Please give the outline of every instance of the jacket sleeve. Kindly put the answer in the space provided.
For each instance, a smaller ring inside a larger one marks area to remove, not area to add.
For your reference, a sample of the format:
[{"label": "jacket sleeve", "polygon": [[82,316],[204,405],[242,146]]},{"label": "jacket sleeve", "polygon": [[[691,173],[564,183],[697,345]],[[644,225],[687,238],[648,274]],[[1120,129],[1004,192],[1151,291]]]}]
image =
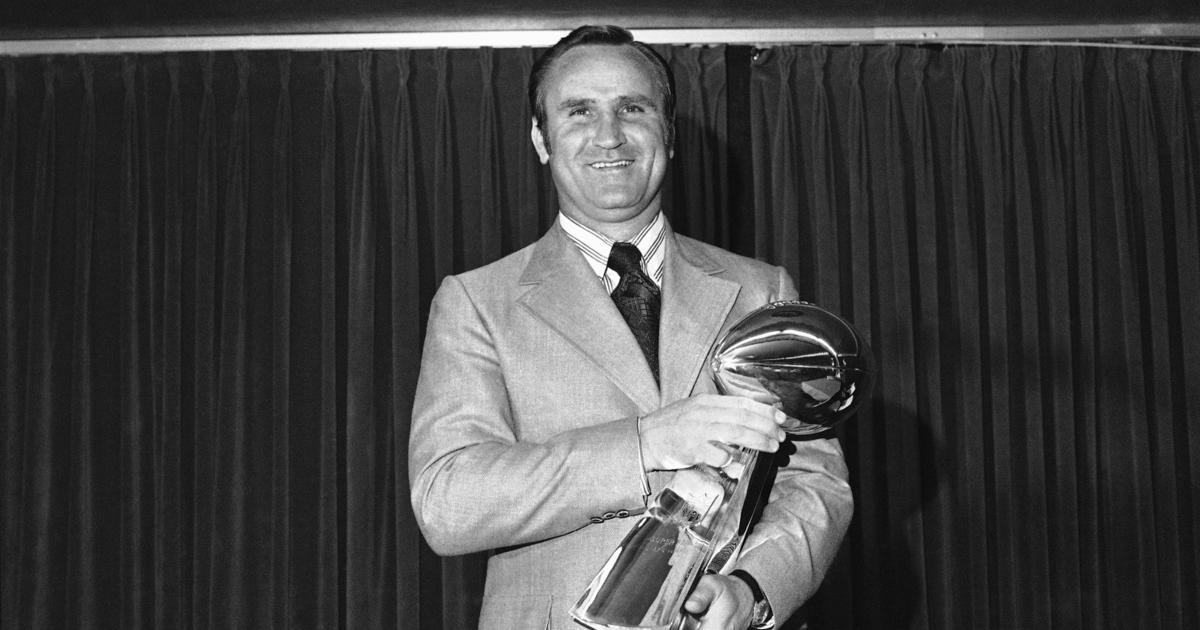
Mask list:
[{"label": "jacket sleeve", "polygon": [[434,551],[445,556],[525,544],[568,533],[589,524],[596,515],[644,508],[635,415],[563,432],[539,442],[516,439],[510,401],[493,333],[459,279],[451,276],[444,281],[432,303],[414,405],[409,445],[409,472],[412,505],[421,530]]},{"label": "jacket sleeve", "polygon": [[816,592],[836,555],[853,514],[853,500],[842,450],[836,439],[818,439],[791,443],[795,448],[786,465],[779,470],[761,519],[754,526],[735,565],[755,576],[779,620],[787,619]]}]

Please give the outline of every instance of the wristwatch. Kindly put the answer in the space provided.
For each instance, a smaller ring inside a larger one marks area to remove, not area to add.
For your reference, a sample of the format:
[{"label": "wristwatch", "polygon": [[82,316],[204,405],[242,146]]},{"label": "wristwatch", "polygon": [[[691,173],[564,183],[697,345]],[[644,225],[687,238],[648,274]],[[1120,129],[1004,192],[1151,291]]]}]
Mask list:
[{"label": "wristwatch", "polygon": [[770,604],[758,583],[756,579],[744,570],[739,569],[731,572],[730,576],[742,580],[751,590],[754,600],[751,622],[749,627],[755,630],[767,630],[775,627],[775,620]]}]

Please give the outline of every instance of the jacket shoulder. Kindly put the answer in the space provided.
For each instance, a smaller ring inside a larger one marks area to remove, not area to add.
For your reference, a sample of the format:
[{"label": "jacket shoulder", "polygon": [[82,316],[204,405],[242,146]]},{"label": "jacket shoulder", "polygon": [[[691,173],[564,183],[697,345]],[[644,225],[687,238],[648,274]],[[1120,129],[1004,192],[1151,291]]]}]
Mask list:
[{"label": "jacket shoulder", "polygon": [[750,276],[772,281],[778,278],[781,271],[780,267],[757,259],[738,254],[717,246],[683,235],[675,234],[681,253],[694,264],[703,268],[708,268],[736,275]]},{"label": "jacket shoulder", "polygon": [[468,292],[473,293],[481,292],[492,293],[503,287],[515,287],[529,261],[534,245],[530,244],[523,248],[494,261],[476,268],[446,277],[443,282],[452,279],[461,284]]}]

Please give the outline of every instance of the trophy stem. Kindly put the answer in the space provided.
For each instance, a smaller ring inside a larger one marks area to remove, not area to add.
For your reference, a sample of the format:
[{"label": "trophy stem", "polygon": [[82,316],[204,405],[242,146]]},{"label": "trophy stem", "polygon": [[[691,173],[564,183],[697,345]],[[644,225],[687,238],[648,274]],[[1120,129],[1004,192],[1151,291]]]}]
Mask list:
[{"label": "trophy stem", "polygon": [[583,624],[596,629],[645,629],[666,630],[679,627],[684,618],[683,605],[701,574],[721,571],[737,554],[749,522],[743,518],[754,513],[745,509],[747,497],[760,466],[758,451],[741,448],[723,469],[703,465],[678,471],[672,481],[651,499],[647,511],[629,532],[591,583],[572,611],[572,615]]}]

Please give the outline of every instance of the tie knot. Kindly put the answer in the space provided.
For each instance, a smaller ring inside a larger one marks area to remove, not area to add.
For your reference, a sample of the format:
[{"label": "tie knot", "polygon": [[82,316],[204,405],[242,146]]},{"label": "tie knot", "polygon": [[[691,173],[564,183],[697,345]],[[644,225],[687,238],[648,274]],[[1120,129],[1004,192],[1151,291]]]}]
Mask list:
[{"label": "tie knot", "polygon": [[640,272],[641,268],[640,264],[642,256],[638,248],[631,243],[625,242],[617,242],[613,244],[608,262],[608,266],[623,276],[627,274]]}]

